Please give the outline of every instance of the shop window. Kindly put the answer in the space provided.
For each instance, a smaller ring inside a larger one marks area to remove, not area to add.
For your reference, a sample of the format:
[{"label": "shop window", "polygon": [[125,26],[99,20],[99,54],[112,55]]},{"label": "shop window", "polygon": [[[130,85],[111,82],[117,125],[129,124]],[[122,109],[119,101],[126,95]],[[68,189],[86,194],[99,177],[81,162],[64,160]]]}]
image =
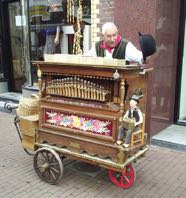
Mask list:
[{"label": "shop window", "polygon": [[[87,44],[90,43],[90,32],[91,4],[91,0],[49,0],[30,0],[29,3],[30,35],[31,41],[30,45],[31,49],[31,60],[44,60],[45,54],[63,53],[64,54],[81,54],[85,49],[91,47]],[[84,42],[86,39],[86,43]]]},{"label": "shop window", "polygon": [[2,58],[2,43],[1,30],[1,25],[0,27],[0,79],[4,77],[3,71]]},{"label": "shop window", "polygon": [[1,35],[0,37],[0,78],[3,78],[4,77],[3,72],[2,59],[2,46]]}]

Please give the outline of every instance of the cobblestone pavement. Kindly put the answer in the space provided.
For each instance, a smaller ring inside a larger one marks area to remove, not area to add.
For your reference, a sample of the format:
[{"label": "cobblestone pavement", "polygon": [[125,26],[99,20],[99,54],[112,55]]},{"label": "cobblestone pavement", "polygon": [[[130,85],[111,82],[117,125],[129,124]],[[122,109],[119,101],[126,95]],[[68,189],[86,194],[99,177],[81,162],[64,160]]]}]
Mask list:
[{"label": "cobblestone pavement", "polygon": [[27,155],[22,148],[13,121],[15,115],[2,112],[0,112],[0,192],[0,198],[59,198],[71,198],[75,197],[80,198],[90,198],[94,197],[101,198],[110,197],[135,198],[186,198],[186,153],[151,146],[144,159],[143,158],[134,165],[137,173],[135,184],[129,189],[124,190],[117,187],[109,181],[107,174],[107,170],[103,169],[100,169],[97,174],[88,175],[77,170],[72,169],[68,163],[72,161],[66,160],[62,179],[60,183],[56,185],[51,185],[41,181],[33,169],[33,156]]}]

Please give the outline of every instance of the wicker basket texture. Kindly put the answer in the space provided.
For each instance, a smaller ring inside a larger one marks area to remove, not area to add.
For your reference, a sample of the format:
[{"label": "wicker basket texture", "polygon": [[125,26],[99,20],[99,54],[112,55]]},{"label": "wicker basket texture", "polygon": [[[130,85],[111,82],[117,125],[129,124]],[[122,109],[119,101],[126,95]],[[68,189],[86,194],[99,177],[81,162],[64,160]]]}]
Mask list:
[{"label": "wicker basket texture", "polygon": [[16,112],[18,116],[26,116],[31,115],[38,114],[38,107],[39,97],[36,95],[34,94],[29,97],[30,98],[23,97],[20,99],[19,104],[17,110],[17,112]]}]

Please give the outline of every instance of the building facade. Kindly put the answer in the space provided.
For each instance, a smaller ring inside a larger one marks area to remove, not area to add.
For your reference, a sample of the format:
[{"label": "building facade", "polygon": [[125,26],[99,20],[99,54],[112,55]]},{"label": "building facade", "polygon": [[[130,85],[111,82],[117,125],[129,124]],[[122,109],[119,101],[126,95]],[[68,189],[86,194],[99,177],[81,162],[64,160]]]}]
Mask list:
[{"label": "building facade", "polygon": [[[59,7],[56,12],[49,7],[49,3],[59,3],[58,1],[34,0],[1,0],[0,3],[0,67],[0,92],[11,91],[21,92],[24,84],[31,86],[37,81],[36,72],[36,68],[31,67],[31,60],[43,60],[46,47],[46,38],[56,35],[56,29],[59,25],[62,33],[59,41],[60,45],[55,53],[76,53],[77,48],[73,45],[75,34],[78,29],[78,20],[83,20],[83,28],[79,30],[84,39],[79,42],[79,45],[83,51],[88,50],[94,43],[100,39],[101,28],[102,24],[108,21],[113,21],[117,26],[121,36],[133,42],[136,47],[140,48],[138,40],[138,32],[145,34],[152,34],[156,40],[157,48],[156,54],[152,56],[148,65],[154,67],[154,70],[150,76],[149,81],[147,110],[147,124],[146,129],[150,136],[158,132],[173,123],[181,124],[185,124],[186,112],[186,105],[185,101],[186,94],[183,88],[185,79],[183,77],[186,70],[186,60],[184,47],[186,46],[185,36],[185,8],[186,4],[185,0],[171,0],[167,1],[153,0],[139,0],[135,1],[127,0],[71,0],[67,1],[63,0],[63,7]],[[78,8],[82,6],[83,12],[78,16]]]}]

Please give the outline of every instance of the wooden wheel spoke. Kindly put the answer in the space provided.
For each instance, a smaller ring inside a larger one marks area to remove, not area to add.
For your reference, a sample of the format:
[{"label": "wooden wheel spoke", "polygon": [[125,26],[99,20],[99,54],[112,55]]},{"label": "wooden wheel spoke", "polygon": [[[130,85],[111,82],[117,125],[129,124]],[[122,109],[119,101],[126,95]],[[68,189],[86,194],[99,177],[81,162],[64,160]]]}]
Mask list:
[{"label": "wooden wheel spoke", "polygon": [[123,176],[123,180],[125,180],[129,185],[130,181],[129,178],[127,176]]},{"label": "wooden wheel spoke", "polygon": [[[53,160],[57,161],[55,159],[55,157],[56,156],[52,155],[49,161],[50,163],[50,165],[53,161]],[[56,163],[57,163],[58,162],[56,162]]]},{"label": "wooden wheel spoke", "polygon": [[43,154],[46,152],[42,152],[40,153],[43,158],[45,161],[46,163],[47,159],[46,156]]},{"label": "wooden wheel spoke", "polygon": [[51,162],[50,164],[51,166],[55,166],[58,165],[58,162]]},{"label": "wooden wheel spoke", "polygon": [[124,177],[122,175],[120,178],[120,184],[123,185],[124,183]]},{"label": "wooden wheel spoke", "polygon": [[40,158],[38,160],[38,164],[44,164],[46,161],[44,159]]},{"label": "wooden wheel spoke", "polygon": [[131,172],[126,172],[125,171],[124,176],[130,177],[132,174]]},{"label": "wooden wheel spoke", "polygon": [[47,162],[50,162],[50,156],[49,158],[50,154],[49,152],[46,152],[46,158]]},{"label": "wooden wheel spoke", "polygon": [[50,169],[57,173],[59,173],[61,172],[57,169],[53,167],[50,167]]},{"label": "wooden wheel spoke", "polygon": [[49,169],[50,173],[50,174],[53,178],[53,180],[56,180],[57,177],[55,175],[52,169]]}]

